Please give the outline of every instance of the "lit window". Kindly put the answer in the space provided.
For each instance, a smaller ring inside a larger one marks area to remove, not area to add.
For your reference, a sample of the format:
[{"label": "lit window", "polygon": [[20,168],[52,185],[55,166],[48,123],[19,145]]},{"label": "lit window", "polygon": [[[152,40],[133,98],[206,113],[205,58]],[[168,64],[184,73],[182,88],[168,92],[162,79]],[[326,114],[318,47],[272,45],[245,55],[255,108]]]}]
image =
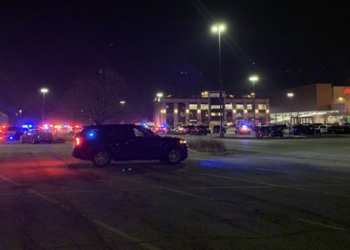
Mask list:
[{"label": "lit window", "polygon": [[209,109],[209,105],[207,104],[201,104],[201,110],[208,110]]},{"label": "lit window", "polygon": [[244,108],[243,104],[236,104],[236,109],[239,110],[243,110]]},{"label": "lit window", "polygon": [[220,109],[220,105],[211,105],[211,109]]},{"label": "lit window", "polygon": [[197,104],[189,104],[189,109],[192,110],[196,110],[197,108]]},{"label": "lit window", "polygon": [[225,107],[226,110],[232,110],[232,104],[226,104]]},{"label": "lit window", "polygon": [[266,110],[266,104],[258,104],[258,109],[261,110]]}]

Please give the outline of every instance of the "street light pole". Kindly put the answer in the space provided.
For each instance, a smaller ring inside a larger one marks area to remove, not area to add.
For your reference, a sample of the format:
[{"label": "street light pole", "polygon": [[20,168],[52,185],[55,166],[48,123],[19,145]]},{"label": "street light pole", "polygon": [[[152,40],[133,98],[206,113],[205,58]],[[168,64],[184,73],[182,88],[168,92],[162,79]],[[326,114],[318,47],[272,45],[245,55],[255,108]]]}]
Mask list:
[{"label": "street light pole", "polygon": [[123,107],[125,103],[126,102],[122,100],[123,101],[120,101],[121,106],[122,104],[122,114],[121,119],[122,117],[122,121],[124,124],[123,119],[123,114],[124,110],[123,112]]},{"label": "street light pole", "polygon": [[212,27],[212,31],[218,33],[219,52],[219,76],[220,92],[219,96],[220,110],[220,127],[219,134],[220,132],[220,137],[224,137],[224,134],[222,129],[223,125],[223,118],[224,112],[222,90],[222,83],[221,64],[221,32],[225,30],[225,25],[221,24],[217,25],[215,25]]},{"label": "street light pole", "polygon": [[42,124],[44,122],[44,118],[45,104],[45,93],[49,92],[48,91],[48,89],[47,88],[43,88],[40,90],[43,94],[43,99],[42,114]]},{"label": "street light pole", "polygon": [[255,116],[256,112],[255,111],[255,96],[256,98],[255,89],[255,81],[257,81],[260,79],[256,76],[252,76],[248,79],[251,81],[252,81],[253,85],[253,91],[252,93],[254,101],[253,100],[253,105],[254,121],[254,125],[256,125]]},{"label": "street light pole", "polygon": [[289,134],[289,138],[290,136],[291,131],[292,119],[291,115],[292,109],[292,99],[294,95],[295,94],[290,92],[288,93],[287,94],[287,95],[290,100],[290,119]]}]

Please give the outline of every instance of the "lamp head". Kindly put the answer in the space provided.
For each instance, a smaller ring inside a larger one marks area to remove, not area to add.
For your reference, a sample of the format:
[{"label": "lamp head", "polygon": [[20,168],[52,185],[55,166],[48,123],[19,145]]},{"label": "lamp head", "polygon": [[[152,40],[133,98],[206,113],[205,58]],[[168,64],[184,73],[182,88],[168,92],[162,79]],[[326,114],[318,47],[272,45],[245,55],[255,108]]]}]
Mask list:
[{"label": "lamp head", "polygon": [[47,93],[48,91],[48,89],[46,88],[42,88],[40,91],[43,93]]}]

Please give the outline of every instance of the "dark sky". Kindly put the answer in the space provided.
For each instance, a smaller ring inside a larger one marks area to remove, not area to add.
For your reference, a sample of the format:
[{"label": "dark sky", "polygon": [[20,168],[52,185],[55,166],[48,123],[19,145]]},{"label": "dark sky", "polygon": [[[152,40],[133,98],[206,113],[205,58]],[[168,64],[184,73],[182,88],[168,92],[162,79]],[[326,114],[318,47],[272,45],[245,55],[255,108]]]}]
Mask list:
[{"label": "dark sky", "polygon": [[127,102],[141,112],[152,112],[152,98],[156,92],[161,91],[167,94],[197,94],[204,90],[219,90],[218,49],[218,36],[211,33],[210,25],[221,20],[227,24],[227,30],[222,36],[222,65],[223,89],[237,95],[252,92],[252,84],[247,80],[250,74],[257,73],[261,78],[256,85],[256,92],[264,93],[290,87],[321,82],[330,82],[337,85],[348,85],[350,73],[350,1],[326,1],[322,0],[294,1],[232,1],[182,0],[144,1],[140,0],[88,1],[30,1],[2,0],[0,10],[0,109],[13,113],[17,109],[40,111],[42,94],[38,90],[44,86],[49,88],[50,92],[47,96],[48,107],[53,113],[74,80],[92,70],[97,70],[104,67],[110,67],[120,74],[128,83],[129,95],[125,96]]}]

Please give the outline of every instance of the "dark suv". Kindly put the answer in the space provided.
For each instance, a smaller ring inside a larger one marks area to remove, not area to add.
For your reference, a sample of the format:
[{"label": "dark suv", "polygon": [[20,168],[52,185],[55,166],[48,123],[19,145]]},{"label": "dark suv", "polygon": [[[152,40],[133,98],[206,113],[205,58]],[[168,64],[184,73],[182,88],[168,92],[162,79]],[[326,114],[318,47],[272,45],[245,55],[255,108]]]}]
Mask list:
[{"label": "dark suv", "polygon": [[103,167],[109,165],[112,160],[156,160],[165,161],[173,164],[177,164],[188,157],[188,147],[186,140],[174,137],[162,137],[141,126],[130,124],[115,124],[111,125],[99,125],[85,126],[81,132],[74,137],[72,153],[73,157],[85,160],[91,160],[96,167]]},{"label": "dark suv", "polygon": [[[213,128],[213,133],[220,133],[220,125],[215,125]],[[222,132],[225,133],[226,133],[226,131],[225,127],[222,127]]]},{"label": "dark suv", "polygon": [[208,131],[206,126],[196,126],[191,130],[190,134],[195,135],[207,135]]}]

